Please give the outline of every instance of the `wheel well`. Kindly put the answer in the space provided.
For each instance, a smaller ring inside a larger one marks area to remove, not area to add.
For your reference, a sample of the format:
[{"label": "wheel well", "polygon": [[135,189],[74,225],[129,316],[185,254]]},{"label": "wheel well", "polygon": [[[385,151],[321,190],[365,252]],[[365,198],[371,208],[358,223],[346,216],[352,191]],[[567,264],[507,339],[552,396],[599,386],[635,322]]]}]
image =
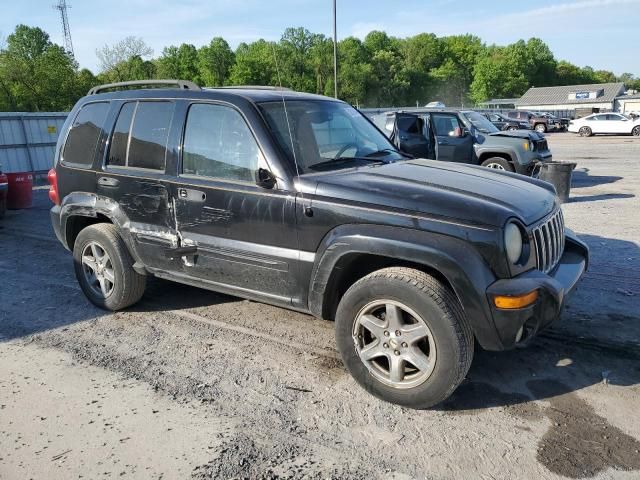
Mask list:
[{"label": "wheel well", "polygon": [[99,223],[112,223],[109,218],[101,214],[97,214],[97,217],[90,217],[75,215],[68,218],[66,224],[66,236],[65,236],[69,249],[73,250],[76,238],[83,229],[91,225]]},{"label": "wheel well", "polygon": [[351,285],[372,272],[389,267],[409,267],[430,274],[449,288],[454,295],[456,294],[450,282],[441,272],[422,264],[374,254],[355,253],[345,255],[339,259],[330,275],[324,294],[322,310],[322,318],[334,320],[336,311],[341,298]]},{"label": "wheel well", "polygon": [[490,158],[497,157],[502,158],[506,160],[513,165],[513,161],[510,155],[506,153],[498,152],[500,153],[492,152],[484,152],[479,158],[479,164]]}]

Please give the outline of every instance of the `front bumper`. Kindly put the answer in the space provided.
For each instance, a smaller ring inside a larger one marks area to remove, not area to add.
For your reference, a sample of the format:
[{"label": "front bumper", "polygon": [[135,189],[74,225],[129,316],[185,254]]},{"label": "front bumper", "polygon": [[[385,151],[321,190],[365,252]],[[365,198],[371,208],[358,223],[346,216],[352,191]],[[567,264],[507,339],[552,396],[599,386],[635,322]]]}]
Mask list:
[{"label": "front bumper", "polygon": [[[555,269],[551,273],[547,274],[537,270],[532,270],[511,279],[499,280],[489,286],[486,292],[495,326],[503,349],[508,349],[527,341],[554,321],[558,319],[570,293],[575,289],[579,281],[588,267],[589,257],[588,247],[575,236],[570,230],[566,230],[566,243],[564,253]],[[538,299],[532,304],[524,308],[511,310],[497,308],[494,304],[493,299],[494,295],[522,295],[534,290],[538,290]]]}]

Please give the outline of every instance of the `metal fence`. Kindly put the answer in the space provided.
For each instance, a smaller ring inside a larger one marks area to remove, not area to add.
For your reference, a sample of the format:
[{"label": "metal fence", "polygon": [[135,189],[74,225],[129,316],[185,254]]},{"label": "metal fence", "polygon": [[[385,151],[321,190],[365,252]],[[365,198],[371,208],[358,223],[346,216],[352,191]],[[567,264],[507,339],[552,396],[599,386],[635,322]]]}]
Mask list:
[{"label": "metal fence", "polygon": [[0,112],[0,167],[4,173],[27,172],[41,173],[47,171],[53,166],[55,147],[60,132],[67,116],[66,112],[44,112],[34,113],[12,112]]}]

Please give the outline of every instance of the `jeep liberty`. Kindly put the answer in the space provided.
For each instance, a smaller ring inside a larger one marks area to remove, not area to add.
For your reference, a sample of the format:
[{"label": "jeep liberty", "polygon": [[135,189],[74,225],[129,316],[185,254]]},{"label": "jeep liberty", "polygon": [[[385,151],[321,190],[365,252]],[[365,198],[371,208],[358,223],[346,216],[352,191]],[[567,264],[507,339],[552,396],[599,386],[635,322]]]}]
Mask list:
[{"label": "jeep liberty", "polygon": [[567,299],[588,266],[588,249],[564,224],[560,204],[551,185],[521,175],[474,166],[406,157],[364,116],[345,102],[321,96],[265,87],[201,88],[187,81],[144,81],[95,87],[71,110],[57,145],[55,166],[49,173],[52,224],[59,241],[72,252],[76,278],[89,300],[103,309],[120,310],[136,303],[143,295],[147,277],[154,276],[300,311],[335,322],[336,343],[347,369],[364,389],[384,400],[413,408],[427,408],[445,400],[464,379],[473,359],[475,340],[483,349],[502,350],[523,344],[558,317]]}]

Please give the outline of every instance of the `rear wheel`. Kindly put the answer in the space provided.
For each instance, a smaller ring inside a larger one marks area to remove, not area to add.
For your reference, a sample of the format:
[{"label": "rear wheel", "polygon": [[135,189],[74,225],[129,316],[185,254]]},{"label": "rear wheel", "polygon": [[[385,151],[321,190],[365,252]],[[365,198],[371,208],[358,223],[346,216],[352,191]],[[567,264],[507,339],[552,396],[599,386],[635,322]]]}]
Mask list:
[{"label": "rear wheel", "polygon": [[636,126],[632,129],[632,134],[635,136],[640,136],[640,125]]},{"label": "rear wheel", "polygon": [[144,292],[146,283],[146,277],[136,272],[133,268],[134,262],[125,244],[113,224],[101,223],[88,226],[80,232],[74,244],[74,264],[76,277],[87,298],[98,307],[114,311],[122,309],[134,304],[141,298]]},{"label": "rear wheel", "polygon": [[402,267],[392,267],[374,272],[361,279],[349,288],[340,301],[336,315],[336,341],[345,365],[356,381],[368,392],[386,401],[412,408],[428,408],[441,402],[451,395],[467,374],[473,357],[474,338],[461,306],[453,292],[435,278],[421,271]]},{"label": "rear wheel", "polygon": [[480,164],[483,166],[494,169],[505,171],[514,172],[515,170],[511,163],[507,160],[501,157],[492,157],[485,160]]},{"label": "rear wheel", "polygon": [[539,133],[545,133],[547,132],[547,128],[545,124],[543,123],[539,123],[535,125],[535,131],[537,131]]},{"label": "rear wheel", "polygon": [[593,135],[591,128],[587,126],[584,126],[580,128],[578,132],[580,136],[585,137],[589,137]]}]

